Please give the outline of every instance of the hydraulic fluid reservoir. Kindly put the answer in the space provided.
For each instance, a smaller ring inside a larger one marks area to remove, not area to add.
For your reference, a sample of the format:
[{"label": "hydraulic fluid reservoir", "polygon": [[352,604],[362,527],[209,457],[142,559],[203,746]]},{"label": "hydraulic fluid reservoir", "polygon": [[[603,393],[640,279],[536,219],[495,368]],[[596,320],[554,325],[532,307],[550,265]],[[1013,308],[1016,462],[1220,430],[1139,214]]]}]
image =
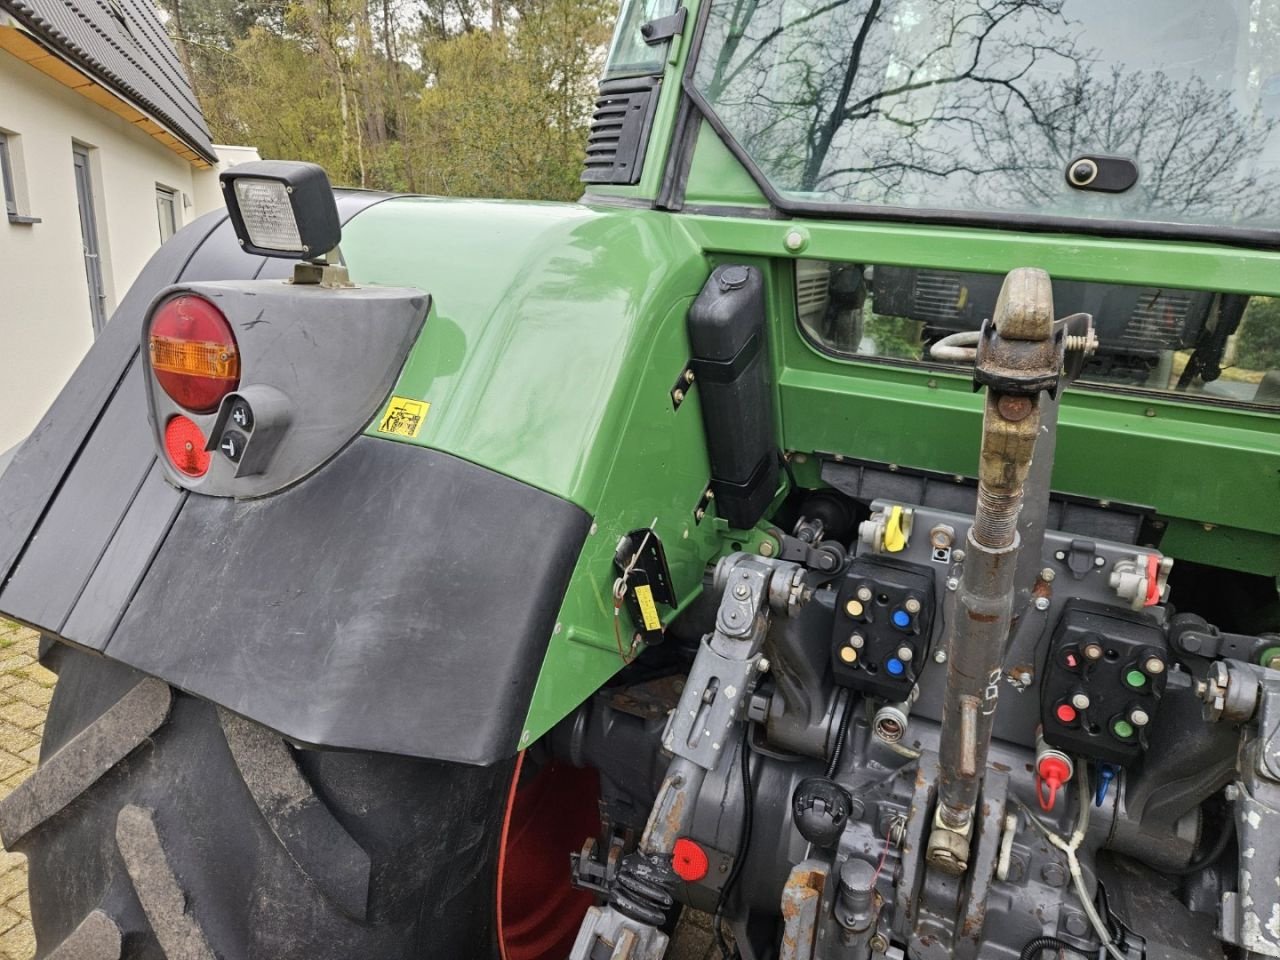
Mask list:
[{"label": "hydraulic fluid reservoir", "polygon": [[765,308],[763,282],[760,272],[751,266],[725,265],[715,269],[689,311],[688,329],[692,351],[691,365],[699,388],[711,470],[711,482],[716,512],[734,528],[750,528],[760,519],[777,489],[779,468],[765,335]]}]

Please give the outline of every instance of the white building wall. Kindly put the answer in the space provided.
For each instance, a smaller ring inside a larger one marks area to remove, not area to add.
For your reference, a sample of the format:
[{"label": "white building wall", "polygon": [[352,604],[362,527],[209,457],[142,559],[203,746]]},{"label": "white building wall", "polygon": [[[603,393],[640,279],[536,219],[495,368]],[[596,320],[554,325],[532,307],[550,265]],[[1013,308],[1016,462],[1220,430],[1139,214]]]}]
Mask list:
[{"label": "white building wall", "polygon": [[217,196],[217,189],[199,181],[216,180],[216,170],[199,170],[133,125],[0,50],[0,131],[8,134],[20,213],[40,218],[40,223],[21,225],[0,217],[0,454],[30,433],[92,343],[93,334],[72,159],[73,142],[89,146],[108,318],[141,269],[160,244],[155,192],[157,184],[178,191],[177,218],[179,228],[204,211],[196,204]]}]

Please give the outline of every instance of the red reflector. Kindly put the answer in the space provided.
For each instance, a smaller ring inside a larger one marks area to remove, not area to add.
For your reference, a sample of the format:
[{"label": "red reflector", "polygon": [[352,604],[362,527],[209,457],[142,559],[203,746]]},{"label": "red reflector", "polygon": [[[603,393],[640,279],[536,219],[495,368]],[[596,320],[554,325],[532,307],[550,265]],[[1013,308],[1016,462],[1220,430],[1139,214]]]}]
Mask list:
[{"label": "red reflector", "polygon": [[172,464],[182,473],[191,477],[201,477],[208,471],[211,459],[210,453],[204,449],[207,441],[198,425],[186,417],[179,415],[170,419],[166,425],[164,438],[166,451]]},{"label": "red reflector", "polygon": [[707,855],[697,843],[686,838],[678,838],[674,845],[672,859],[672,866],[675,873],[683,880],[691,883],[699,881],[707,874],[709,865]]},{"label": "red reflector", "polygon": [[155,311],[149,331],[149,350],[152,369],[158,383],[175,402],[192,411],[205,413],[214,411],[223,397],[238,386],[240,371],[238,349],[230,326],[220,310],[207,300],[192,295],[179,295],[168,300]]},{"label": "red reflector", "polygon": [[1064,703],[1057,707],[1055,712],[1058,720],[1064,724],[1069,724],[1074,723],[1077,717],[1077,712],[1075,708],[1069,704]]}]

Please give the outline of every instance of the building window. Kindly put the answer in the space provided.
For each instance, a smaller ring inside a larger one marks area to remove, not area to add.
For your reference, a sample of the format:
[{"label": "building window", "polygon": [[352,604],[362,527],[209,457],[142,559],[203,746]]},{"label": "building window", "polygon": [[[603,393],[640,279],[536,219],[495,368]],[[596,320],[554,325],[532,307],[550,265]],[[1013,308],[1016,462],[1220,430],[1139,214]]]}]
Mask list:
[{"label": "building window", "polygon": [[177,195],[175,190],[157,185],[156,190],[156,203],[161,244],[165,242],[177,232]]},{"label": "building window", "polygon": [[7,215],[11,217],[16,216],[18,212],[12,165],[9,149],[9,135],[0,132],[0,185],[2,185]]},{"label": "building window", "polygon": [[20,145],[20,136],[0,129],[0,193],[3,197],[8,221],[13,224],[27,225],[41,223],[40,219],[29,215]]}]

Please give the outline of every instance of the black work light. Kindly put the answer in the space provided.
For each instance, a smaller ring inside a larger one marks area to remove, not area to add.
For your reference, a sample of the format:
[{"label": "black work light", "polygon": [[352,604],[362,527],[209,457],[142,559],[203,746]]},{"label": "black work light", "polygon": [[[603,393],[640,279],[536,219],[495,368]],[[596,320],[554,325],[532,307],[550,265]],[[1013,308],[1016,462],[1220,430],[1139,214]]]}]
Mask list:
[{"label": "black work light", "polygon": [[316,164],[292,161],[255,161],[237,165],[220,173],[220,181],[232,224],[243,250],[256,255],[289,259],[312,260],[320,258],[337,247],[341,237],[341,229],[333,191],[324,169]]}]

